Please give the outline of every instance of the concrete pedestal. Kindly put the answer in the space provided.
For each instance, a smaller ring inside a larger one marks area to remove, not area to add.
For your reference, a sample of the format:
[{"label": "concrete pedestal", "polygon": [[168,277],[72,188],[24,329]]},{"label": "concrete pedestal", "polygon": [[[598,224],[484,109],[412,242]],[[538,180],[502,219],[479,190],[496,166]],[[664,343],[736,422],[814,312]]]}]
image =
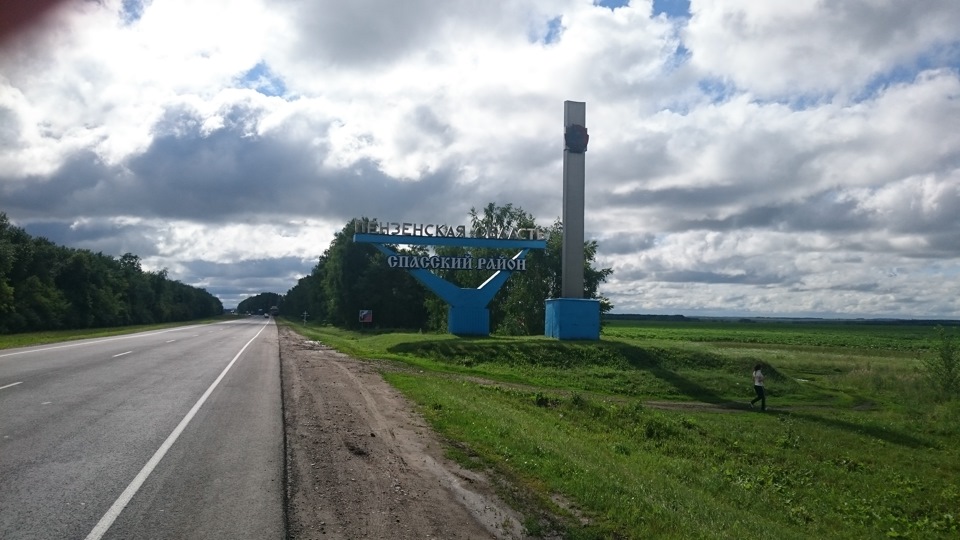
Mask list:
[{"label": "concrete pedestal", "polygon": [[596,341],[600,339],[600,300],[588,299],[559,298],[547,300],[545,306],[545,336],[563,340],[592,340]]}]

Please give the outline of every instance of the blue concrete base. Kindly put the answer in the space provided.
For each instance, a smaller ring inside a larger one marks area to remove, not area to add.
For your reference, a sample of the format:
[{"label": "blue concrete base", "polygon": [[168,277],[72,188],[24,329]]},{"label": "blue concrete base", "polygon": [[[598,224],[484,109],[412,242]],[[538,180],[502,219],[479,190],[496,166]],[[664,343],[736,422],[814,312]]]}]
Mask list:
[{"label": "blue concrete base", "polygon": [[547,300],[545,306],[545,335],[551,337],[562,340],[600,340],[600,305],[599,300],[591,299],[582,299],[560,298]]},{"label": "blue concrete base", "polygon": [[488,336],[490,332],[489,309],[485,307],[481,308],[450,305],[448,312],[448,330],[451,334],[459,336]]}]

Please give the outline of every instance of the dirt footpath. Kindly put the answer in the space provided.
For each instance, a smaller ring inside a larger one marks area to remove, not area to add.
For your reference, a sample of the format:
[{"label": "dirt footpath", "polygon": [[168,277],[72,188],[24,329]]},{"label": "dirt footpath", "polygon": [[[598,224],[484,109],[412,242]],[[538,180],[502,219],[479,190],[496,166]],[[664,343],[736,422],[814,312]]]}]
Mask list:
[{"label": "dirt footpath", "polygon": [[444,458],[439,440],[406,399],[382,379],[372,363],[352,359],[317,342],[308,341],[285,326],[279,326],[279,335],[287,454],[288,536],[294,539],[383,539],[430,538],[449,539],[524,538],[518,516],[495,497],[487,479]]}]

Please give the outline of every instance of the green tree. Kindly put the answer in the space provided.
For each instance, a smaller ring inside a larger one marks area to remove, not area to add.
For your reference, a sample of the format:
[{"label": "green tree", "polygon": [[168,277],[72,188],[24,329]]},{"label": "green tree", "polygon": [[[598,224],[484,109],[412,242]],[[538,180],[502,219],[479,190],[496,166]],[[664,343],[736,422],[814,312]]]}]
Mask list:
[{"label": "green tree", "polygon": [[148,272],[148,280],[155,302],[152,308],[154,319],[158,322],[168,322],[174,320],[171,318],[172,306],[172,292],[168,286],[168,270],[165,268],[155,272]]},{"label": "green tree", "polygon": [[222,305],[218,299],[204,290],[169,280],[166,270],[147,274],[142,271],[139,257],[128,252],[118,259],[99,253],[56,245],[44,238],[33,238],[22,229],[12,226],[5,214],[0,213],[0,332],[19,332],[66,328],[86,328],[190,319],[211,316],[222,312]]},{"label": "green tree", "polygon": [[[358,285],[362,295],[365,309],[372,309],[374,313],[374,322],[378,327],[422,329],[426,326],[427,316],[424,301],[426,294],[425,288],[406,270],[395,268],[390,268],[385,255],[377,250],[371,258],[367,267],[358,280]],[[391,246],[399,254],[413,254],[408,250],[401,250]]]},{"label": "green tree", "polygon": [[0,311],[0,332],[17,332],[63,328],[69,306],[55,284],[55,278],[70,251],[42,238],[33,238],[21,228],[11,226],[5,215],[0,213],[0,283],[3,307]]},{"label": "green tree", "polygon": [[6,331],[6,324],[2,321],[7,321],[9,316],[15,312],[14,290],[10,282],[10,278],[9,274],[13,267],[15,250],[8,233],[11,228],[9,221],[5,213],[0,212],[0,332]]},{"label": "green tree", "polygon": [[317,320],[318,313],[312,309],[310,298],[313,294],[315,286],[315,278],[311,275],[307,275],[299,279],[296,285],[287,291],[283,298],[283,302],[280,306],[280,315],[292,318],[300,318],[305,311],[310,320]]},{"label": "green tree", "polygon": [[113,293],[110,286],[111,275],[108,266],[102,257],[85,250],[74,250],[67,259],[56,279],[57,287],[62,291],[70,306],[67,316],[67,324],[73,328],[86,328],[118,324],[117,316],[120,310],[120,301]]},{"label": "green tree", "polygon": [[269,313],[272,307],[277,306],[282,310],[286,300],[279,294],[270,292],[264,292],[245,299],[238,304],[238,312],[245,313],[251,313],[258,314]]},{"label": "green tree", "polygon": [[[469,214],[471,231],[476,234],[490,235],[505,231],[537,227],[534,218],[522,209],[511,204],[500,206],[490,203],[480,210],[471,207]],[[515,272],[503,286],[488,306],[490,313],[490,326],[493,331],[504,333],[521,333],[505,331],[506,328],[516,326],[512,323],[504,323],[509,319],[515,319],[516,314],[509,309],[512,300],[508,299],[516,284],[517,277],[526,272]],[[475,259],[484,258],[511,258],[517,254],[517,250],[486,248],[475,248],[469,249],[458,246],[442,246],[435,249],[437,255],[454,257],[471,256]],[[483,284],[490,276],[489,272],[474,270],[459,270],[445,269],[433,271],[441,278],[462,288],[476,288]],[[430,295],[426,301],[429,328],[442,331],[447,325],[448,305],[436,295]],[[532,250],[526,255],[528,272],[530,272],[531,255],[538,250]]]},{"label": "green tree", "polygon": [[17,332],[61,329],[66,326],[67,315],[70,307],[69,303],[60,291],[49,283],[43,282],[39,276],[30,276],[18,285],[15,291],[15,303],[17,308],[11,315],[9,332]]},{"label": "green tree", "polygon": [[305,311],[310,321],[327,322],[327,307],[323,291],[323,273],[325,265],[325,257],[321,256],[309,275],[300,278],[297,284],[287,292],[280,307],[280,314],[286,317],[300,318]]},{"label": "green tree", "polygon": [[[540,250],[530,250],[525,257],[527,261],[527,270],[513,273],[489,305],[491,329],[496,333],[525,335],[543,333],[544,301],[547,298],[543,280],[536,278],[545,274]],[[509,203],[503,206],[498,206],[494,203],[490,203],[480,212],[473,208],[469,211],[471,231],[507,231],[537,228],[535,218],[521,208]],[[516,254],[515,250],[489,249],[476,249],[473,257],[500,257],[511,258]],[[481,283],[489,277],[482,272],[474,272],[474,281]]]},{"label": "green tree", "polygon": [[155,304],[155,294],[150,282],[149,275],[142,271],[140,258],[132,253],[126,253],[119,259],[121,282],[125,307],[124,312],[125,324],[148,324],[156,322],[154,313],[150,306]]},{"label": "green tree", "polygon": [[330,246],[324,254],[326,262],[322,282],[324,296],[327,301],[327,311],[329,322],[335,325],[354,328],[358,327],[358,310],[368,308],[359,280],[369,266],[377,250],[371,244],[358,244],[352,241],[354,230],[354,223],[352,219],[342,230],[337,232]]},{"label": "green tree", "polygon": [[[358,318],[359,310],[374,310],[374,324],[379,327],[419,329],[426,325],[427,315],[424,305],[425,291],[421,285],[404,270],[389,267],[384,254],[371,244],[353,242],[354,221],[350,221],[335,237],[321,258],[313,274],[317,278],[320,288],[319,293],[325,304],[323,311],[329,324],[358,329],[360,325]],[[419,250],[401,250],[394,246],[388,246],[400,254],[420,253]]]}]

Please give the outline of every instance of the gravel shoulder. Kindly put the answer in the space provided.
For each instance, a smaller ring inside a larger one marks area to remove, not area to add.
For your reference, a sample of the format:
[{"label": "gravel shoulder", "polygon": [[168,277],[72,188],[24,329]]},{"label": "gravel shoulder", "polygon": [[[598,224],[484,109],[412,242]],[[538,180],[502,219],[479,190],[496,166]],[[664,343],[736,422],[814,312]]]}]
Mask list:
[{"label": "gravel shoulder", "polygon": [[285,326],[278,326],[286,445],[288,537],[293,539],[424,538],[514,539],[524,537],[519,515],[497,498],[486,476],[467,470],[444,457],[442,443],[410,403],[381,377],[374,364],[346,356],[318,342],[309,341]]}]

